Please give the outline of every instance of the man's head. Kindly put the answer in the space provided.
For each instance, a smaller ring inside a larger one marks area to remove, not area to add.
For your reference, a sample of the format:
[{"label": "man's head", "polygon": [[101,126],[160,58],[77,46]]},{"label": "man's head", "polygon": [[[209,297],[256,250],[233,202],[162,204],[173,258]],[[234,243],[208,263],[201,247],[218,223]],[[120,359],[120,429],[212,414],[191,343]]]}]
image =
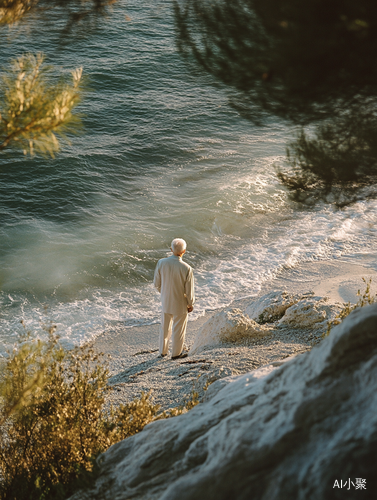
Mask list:
[{"label": "man's head", "polygon": [[187,247],[185,240],[184,240],[180,238],[174,238],[171,244],[171,249],[174,255],[177,256],[181,256],[185,253],[186,249],[186,245]]}]

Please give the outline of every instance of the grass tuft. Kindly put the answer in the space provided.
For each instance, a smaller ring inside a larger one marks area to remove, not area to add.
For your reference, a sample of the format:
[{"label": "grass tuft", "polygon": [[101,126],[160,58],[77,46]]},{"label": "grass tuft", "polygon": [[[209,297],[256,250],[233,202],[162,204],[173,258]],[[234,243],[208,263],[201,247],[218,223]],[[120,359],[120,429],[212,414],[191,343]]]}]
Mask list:
[{"label": "grass tuft", "polygon": [[332,328],[337,325],[341,323],[352,311],[358,308],[377,302],[377,294],[371,296],[371,285],[372,281],[371,277],[368,281],[363,277],[362,279],[367,287],[362,295],[360,290],[357,291],[357,295],[359,298],[356,304],[344,303],[341,311],[335,316],[334,320],[328,322],[328,326],[327,331],[323,334],[323,338],[329,335]]}]

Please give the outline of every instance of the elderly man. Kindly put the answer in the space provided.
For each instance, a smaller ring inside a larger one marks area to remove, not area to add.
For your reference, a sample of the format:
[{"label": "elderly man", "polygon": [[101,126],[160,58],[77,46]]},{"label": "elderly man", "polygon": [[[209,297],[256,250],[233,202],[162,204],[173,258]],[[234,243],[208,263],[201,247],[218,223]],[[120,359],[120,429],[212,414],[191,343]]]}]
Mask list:
[{"label": "elderly man", "polygon": [[159,260],[157,264],[154,276],[154,285],[161,294],[162,308],[159,347],[160,357],[166,357],[168,350],[169,340],[172,335],[172,359],[177,359],[187,357],[187,353],[182,351],[185,338],[188,314],[193,308],[195,299],[194,292],[194,278],[192,268],[186,263],[182,261],[182,257],[186,250],[186,243],[183,239],[177,238],[171,242],[171,251],[174,253],[170,257]]}]

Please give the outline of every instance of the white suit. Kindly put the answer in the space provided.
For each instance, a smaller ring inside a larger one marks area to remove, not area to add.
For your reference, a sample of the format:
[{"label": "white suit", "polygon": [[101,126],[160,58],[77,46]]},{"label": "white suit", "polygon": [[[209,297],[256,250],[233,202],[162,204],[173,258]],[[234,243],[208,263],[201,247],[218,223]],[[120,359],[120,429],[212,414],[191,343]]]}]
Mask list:
[{"label": "white suit", "polygon": [[162,313],[160,335],[160,354],[164,355],[167,354],[170,336],[172,335],[172,357],[180,355],[182,351],[186,330],[188,313],[187,306],[193,306],[195,301],[194,288],[194,281],[193,270],[187,263],[183,262],[181,257],[173,255],[169,257],[159,260],[157,264],[154,276],[154,285],[161,294],[162,308]]}]

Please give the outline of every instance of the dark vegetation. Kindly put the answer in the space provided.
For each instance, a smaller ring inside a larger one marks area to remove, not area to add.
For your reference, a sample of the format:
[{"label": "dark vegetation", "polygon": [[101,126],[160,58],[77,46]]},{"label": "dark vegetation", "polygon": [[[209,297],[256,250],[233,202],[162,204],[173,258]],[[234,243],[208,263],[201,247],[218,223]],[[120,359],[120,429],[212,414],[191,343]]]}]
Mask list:
[{"label": "dark vegetation", "polygon": [[229,88],[230,103],[245,117],[257,123],[262,123],[271,115],[302,128],[296,141],[289,145],[286,164],[279,167],[278,176],[290,191],[293,199],[309,203],[319,200],[333,201],[341,206],[366,196],[375,196],[376,190],[365,190],[366,186],[373,186],[377,179],[377,151],[373,140],[377,132],[376,110],[377,87],[377,4],[372,0],[309,0],[303,3],[298,0],[174,0],[178,48],[188,61],[198,64]]}]

